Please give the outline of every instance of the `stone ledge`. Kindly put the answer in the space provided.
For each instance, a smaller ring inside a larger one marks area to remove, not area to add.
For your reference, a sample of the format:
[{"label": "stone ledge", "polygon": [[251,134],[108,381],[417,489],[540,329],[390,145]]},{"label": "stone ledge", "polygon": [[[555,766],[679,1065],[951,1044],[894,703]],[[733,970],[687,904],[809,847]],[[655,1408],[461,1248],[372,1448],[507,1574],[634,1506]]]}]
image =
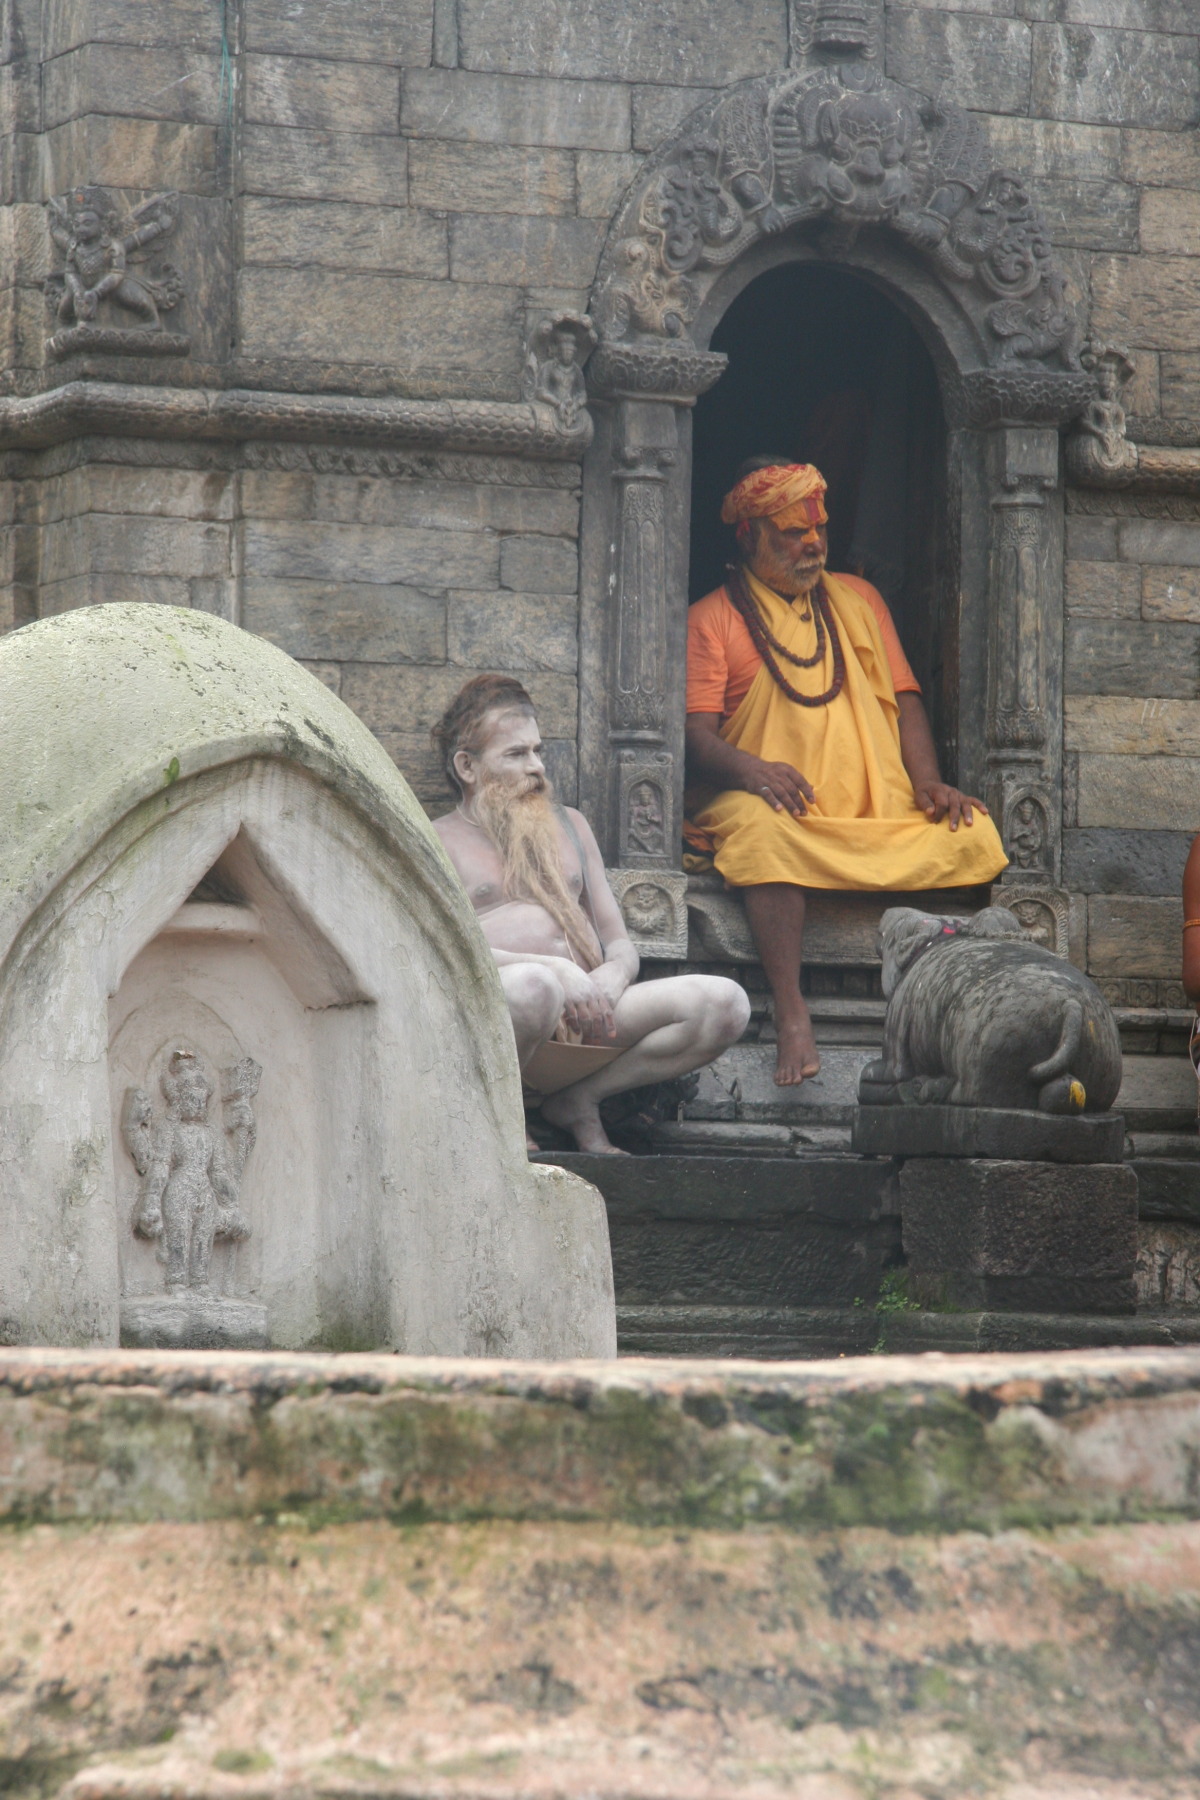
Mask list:
[{"label": "stone ledge", "polygon": [[938,1312],[907,1310],[888,1315],[881,1323],[881,1336],[889,1354],[1059,1352],[1101,1348],[1200,1345],[1200,1313],[1142,1313],[1132,1316],[984,1311]]},{"label": "stone ledge", "polygon": [[885,1160],[770,1158],[731,1154],[709,1160],[698,1154],[681,1158],[667,1154],[617,1158],[572,1152],[541,1152],[535,1160],[562,1165],[599,1188],[605,1198],[611,1220],[641,1218],[760,1223],[773,1219],[802,1216],[849,1226],[869,1223],[898,1212],[895,1165]]},{"label": "stone ledge", "polygon": [[0,398],[0,449],[41,449],[83,434],[188,439],[301,441],[314,438],[384,446],[407,446],[520,455],[548,460],[577,461],[591,442],[592,426],[587,414],[574,432],[560,431],[551,408],[522,402],[369,398],[331,394],[149,386],[93,381],[75,381],[32,396]]},{"label": "stone ledge", "polygon": [[1146,494],[1200,494],[1200,447],[1155,445],[1123,440],[1124,458],[1115,464],[1106,460],[1096,437],[1080,434],[1068,439],[1067,464],[1069,479],[1078,487]]},{"label": "stone ledge", "polygon": [[864,1155],[898,1157],[963,1157],[1052,1162],[1070,1164],[1119,1164],[1123,1161],[1125,1130],[1123,1116],[1112,1112],[1067,1116],[1009,1109],[933,1104],[862,1104],[856,1110],[851,1138],[851,1150]]},{"label": "stone ledge", "polygon": [[1089,1351],[1054,1355],[868,1358],[799,1364],[646,1361],[545,1363],[396,1357],[28,1349],[0,1353],[0,1439],[5,1447],[0,1516],[11,1522],[269,1519],[283,1513],[314,1525],[333,1520],[602,1519],[699,1527],[774,1523],[801,1531],[858,1523],[927,1532],[1200,1513],[1194,1470],[1200,1435],[1200,1350]]},{"label": "stone ledge", "polygon": [[1200,1161],[1163,1158],[1158,1159],[1136,1158],[1130,1163],[1138,1176],[1139,1196],[1139,1218],[1146,1219],[1180,1221],[1200,1225]]}]

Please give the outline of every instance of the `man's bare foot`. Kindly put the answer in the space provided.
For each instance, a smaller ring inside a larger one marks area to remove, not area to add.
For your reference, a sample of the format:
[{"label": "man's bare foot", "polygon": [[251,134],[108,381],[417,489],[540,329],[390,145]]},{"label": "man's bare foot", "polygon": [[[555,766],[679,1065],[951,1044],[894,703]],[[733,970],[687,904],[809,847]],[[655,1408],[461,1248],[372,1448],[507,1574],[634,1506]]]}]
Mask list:
[{"label": "man's bare foot", "polygon": [[597,1106],[587,1101],[571,1097],[571,1090],[567,1089],[543,1102],[541,1110],[543,1118],[575,1137],[577,1148],[582,1152],[593,1154],[620,1156],[628,1154],[611,1143],[604,1129]]},{"label": "man's bare foot", "polygon": [[807,1007],[801,1003],[802,1009],[795,1016],[784,1021],[777,1020],[777,1057],[775,1081],[779,1086],[798,1085],[818,1075],[821,1065],[811,1020]]}]

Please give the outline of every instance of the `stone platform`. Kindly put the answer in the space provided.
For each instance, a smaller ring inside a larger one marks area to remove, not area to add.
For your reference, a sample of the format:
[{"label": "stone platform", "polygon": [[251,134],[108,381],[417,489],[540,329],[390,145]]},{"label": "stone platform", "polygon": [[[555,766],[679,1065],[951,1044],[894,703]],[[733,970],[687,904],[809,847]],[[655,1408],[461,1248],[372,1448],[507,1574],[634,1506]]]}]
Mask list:
[{"label": "stone platform", "polygon": [[1183,1800],[1194,1793],[1200,1710],[1200,1494],[1200,1351],[1104,1352],[1059,1356],[879,1358],[808,1364],[466,1362],[375,1356],[29,1351],[0,1352],[1,1518],[20,1529],[0,1534],[0,1747],[8,1788],[54,1800],[359,1800],[963,1800]]}]

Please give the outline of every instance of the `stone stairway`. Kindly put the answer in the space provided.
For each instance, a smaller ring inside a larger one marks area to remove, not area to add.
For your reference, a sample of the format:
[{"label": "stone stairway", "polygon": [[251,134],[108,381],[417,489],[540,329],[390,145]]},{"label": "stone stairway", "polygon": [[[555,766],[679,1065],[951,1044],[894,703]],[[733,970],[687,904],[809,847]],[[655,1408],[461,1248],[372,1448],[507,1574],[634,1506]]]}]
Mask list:
[{"label": "stone stairway", "polygon": [[913,1307],[906,1296],[896,1162],[853,1155],[849,1142],[859,1072],[881,1041],[884,1001],[844,995],[809,996],[822,1057],[822,1076],[794,1091],[775,1088],[773,1030],[766,998],[759,995],[750,1036],[702,1073],[698,1092],[678,1119],[654,1127],[651,1154],[618,1159],[543,1152],[593,1181],[607,1199],[617,1293],[619,1342],[622,1353],[786,1358],[919,1350],[1003,1350],[1200,1342],[1200,1142],[1196,1130],[1196,1085],[1185,1052],[1190,1013],[1128,1008],[1118,1012],[1126,1073],[1117,1107],[1126,1116],[1126,1154],[1140,1177],[1139,1309],[1132,1317],[1077,1314],[932,1312]]}]

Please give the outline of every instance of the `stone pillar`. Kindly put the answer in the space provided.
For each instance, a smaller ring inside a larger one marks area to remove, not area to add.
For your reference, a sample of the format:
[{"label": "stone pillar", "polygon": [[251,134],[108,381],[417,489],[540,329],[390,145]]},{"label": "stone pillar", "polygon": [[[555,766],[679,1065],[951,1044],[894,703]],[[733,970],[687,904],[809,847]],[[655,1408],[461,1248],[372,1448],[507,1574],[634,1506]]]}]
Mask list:
[{"label": "stone pillar", "polygon": [[609,800],[610,837],[620,868],[677,868],[682,812],[682,771],[675,743],[668,741],[670,720],[680,715],[673,682],[668,683],[668,614],[666,477],[678,454],[676,408],[663,401],[626,399],[618,402],[615,517],[608,736],[612,785]]},{"label": "stone pillar", "polygon": [[725,368],[725,357],[682,345],[602,343],[586,371],[597,431],[586,462],[595,479],[585,480],[580,638],[580,803],[593,824],[634,941],[646,956],[677,958],[686,954],[685,876],[681,868],[690,466],[690,407]]},{"label": "stone pillar", "polygon": [[1061,863],[1062,700],[1062,584],[1063,538],[1058,431],[1052,427],[1004,427],[991,434],[991,535],[989,565],[989,615],[987,737],[988,799],[1012,863],[1001,880],[1007,884],[1055,884]]}]

